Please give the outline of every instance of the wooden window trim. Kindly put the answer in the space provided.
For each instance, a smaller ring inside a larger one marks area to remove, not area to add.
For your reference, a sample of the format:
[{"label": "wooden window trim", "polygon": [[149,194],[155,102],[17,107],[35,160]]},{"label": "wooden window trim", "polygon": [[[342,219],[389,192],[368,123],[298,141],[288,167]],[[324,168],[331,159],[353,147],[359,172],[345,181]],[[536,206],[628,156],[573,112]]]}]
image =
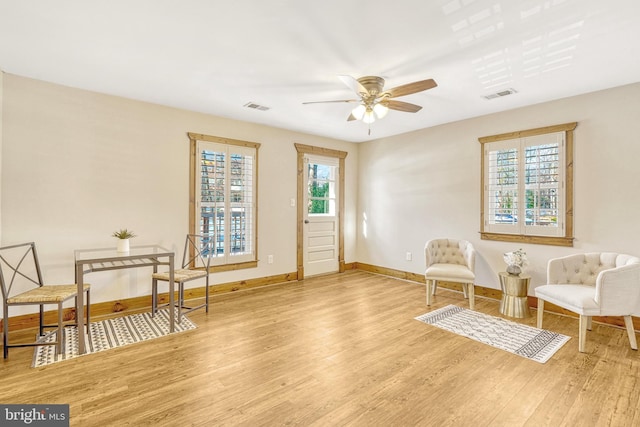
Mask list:
[{"label": "wooden window trim", "polygon": [[[478,138],[481,146],[481,174],[480,187],[481,191],[480,222],[480,234],[482,240],[501,241],[573,247],[574,233],[573,220],[574,216],[573,187],[574,183],[573,160],[574,130],[577,126],[577,122],[562,124],[489,136]],[[564,236],[542,236],[519,234],[490,233],[484,231],[485,217],[485,192],[484,188],[485,176],[485,144],[500,141],[553,133],[565,132],[565,202],[565,231]]]},{"label": "wooden window trim", "polygon": [[258,204],[258,190],[259,180],[257,179],[259,172],[258,150],[261,144],[253,142],[232,139],[219,137],[196,133],[187,132],[190,141],[189,174],[189,220],[188,224],[190,233],[194,234],[198,231],[196,221],[196,178],[199,170],[200,160],[198,156],[197,141],[204,141],[253,148],[255,149],[255,175],[256,177],[254,198],[255,202],[254,214],[255,218],[255,260],[211,266],[209,271],[216,272],[229,271],[252,268],[256,268],[258,264]]}]

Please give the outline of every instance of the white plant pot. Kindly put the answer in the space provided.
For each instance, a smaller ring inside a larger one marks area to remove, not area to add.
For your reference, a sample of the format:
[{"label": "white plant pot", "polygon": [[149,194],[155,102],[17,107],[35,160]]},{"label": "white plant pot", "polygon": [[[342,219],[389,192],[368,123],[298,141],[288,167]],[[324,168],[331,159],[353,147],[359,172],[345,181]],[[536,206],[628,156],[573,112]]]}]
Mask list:
[{"label": "white plant pot", "polygon": [[131,251],[130,250],[129,239],[118,239],[117,242],[117,252],[122,253]]}]

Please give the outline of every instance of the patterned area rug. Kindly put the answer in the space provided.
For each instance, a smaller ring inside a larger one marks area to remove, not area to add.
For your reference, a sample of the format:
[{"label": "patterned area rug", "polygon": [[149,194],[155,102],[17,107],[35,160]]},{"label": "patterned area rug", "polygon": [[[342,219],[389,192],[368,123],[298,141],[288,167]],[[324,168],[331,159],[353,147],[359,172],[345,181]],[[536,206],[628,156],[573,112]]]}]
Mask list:
[{"label": "patterned area rug", "polygon": [[541,363],[548,361],[570,338],[564,335],[510,321],[452,305],[447,306],[415,318],[420,321],[492,346]]},{"label": "patterned area rug", "polygon": [[[152,318],[150,312],[142,313],[90,323],[90,332],[86,342],[86,354],[90,354],[143,341],[161,337],[169,334],[169,310],[161,310]],[[57,347],[52,345],[35,347],[32,367],[38,367],[53,363],[78,357],[78,331],[76,327],[66,327],[65,332],[65,354],[57,354]],[[183,314],[179,324],[176,314],[175,333],[195,329],[196,325]],[[56,340],[56,332],[43,336],[43,342],[51,342]]]}]

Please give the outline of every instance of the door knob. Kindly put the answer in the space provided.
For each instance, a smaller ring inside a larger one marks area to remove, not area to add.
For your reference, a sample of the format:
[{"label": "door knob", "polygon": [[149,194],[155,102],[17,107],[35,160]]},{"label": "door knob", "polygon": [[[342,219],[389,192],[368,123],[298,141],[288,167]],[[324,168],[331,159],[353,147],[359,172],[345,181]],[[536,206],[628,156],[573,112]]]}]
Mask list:
[{"label": "door knob", "polygon": [[308,224],[309,222],[308,218],[307,220],[306,218],[304,221],[305,224]]}]

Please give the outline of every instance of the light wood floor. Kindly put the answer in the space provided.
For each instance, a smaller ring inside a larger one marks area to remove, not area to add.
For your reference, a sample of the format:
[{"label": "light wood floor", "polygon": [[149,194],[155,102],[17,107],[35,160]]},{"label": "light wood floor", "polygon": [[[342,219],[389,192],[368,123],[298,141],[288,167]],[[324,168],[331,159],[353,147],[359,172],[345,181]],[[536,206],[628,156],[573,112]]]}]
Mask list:
[{"label": "light wood floor", "polygon": [[[640,426],[640,354],[630,349],[624,330],[598,324],[588,333],[587,354],[577,353],[578,320],[546,313],[544,327],[573,337],[546,365],[533,362],[416,321],[414,317],[426,312],[424,286],[359,271],[352,272],[213,297],[210,314],[200,311],[189,315],[199,328],[157,340],[87,356],[36,369],[30,367],[33,349],[13,349],[0,370],[0,403],[70,403],[71,426],[189,426],[279,426],[284,425],[333,426]],[[434,309],[449,304],[468,306],[460,293],[441,288],[436,295]],[[498,316],[499,301],[477,298],[476,310]],[[535,326],[534,317],[521,322]]]}]

